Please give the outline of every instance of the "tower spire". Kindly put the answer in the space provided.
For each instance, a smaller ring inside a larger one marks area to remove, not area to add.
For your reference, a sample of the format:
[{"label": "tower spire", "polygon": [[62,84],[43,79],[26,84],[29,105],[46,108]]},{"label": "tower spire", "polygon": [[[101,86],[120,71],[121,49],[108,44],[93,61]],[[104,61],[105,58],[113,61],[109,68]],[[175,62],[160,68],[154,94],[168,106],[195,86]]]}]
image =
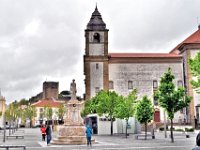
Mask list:
[{"label": "tower spire", "polygon": [[87,29],[90,30],[105,30],[106,29],[106,25],[103,20],[99,11],[98,12],[97,4],[96,2],[96,6],[94,12],[93,12],[89,22],[87,25]]}]

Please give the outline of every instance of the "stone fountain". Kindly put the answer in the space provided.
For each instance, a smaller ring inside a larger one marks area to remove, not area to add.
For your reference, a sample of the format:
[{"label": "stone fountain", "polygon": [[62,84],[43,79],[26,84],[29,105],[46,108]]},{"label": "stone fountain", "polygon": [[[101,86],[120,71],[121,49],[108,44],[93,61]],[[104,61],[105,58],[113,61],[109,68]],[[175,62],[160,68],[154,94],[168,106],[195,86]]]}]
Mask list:
[{"label": "stone fountain", "polygon": [[83,120],[80,115],[80,112],[83,106],[83,103],[85,102],[79,102],[76,98],[76,85],[75,80],[73,80],[70,86],[71,96],[71,98],[67,104],[66,103],[67,110],[66,114],[64,118],[64,125],[59,128],[57,138],[52,140],[51,143],[52,144],[78,144],[86,144],[85,130],[85,126],[84,125]]}]

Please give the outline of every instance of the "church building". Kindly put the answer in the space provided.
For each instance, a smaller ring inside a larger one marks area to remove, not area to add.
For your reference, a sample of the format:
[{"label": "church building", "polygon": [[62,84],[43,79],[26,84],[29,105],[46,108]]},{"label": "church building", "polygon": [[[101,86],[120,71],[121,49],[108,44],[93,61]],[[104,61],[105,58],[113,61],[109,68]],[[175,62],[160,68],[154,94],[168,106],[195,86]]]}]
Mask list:
[{"label": "church building", "polygon": [[158,88],[160,82],[160,78],[167,72],[168,67],[170,67],[175,77],[174,83],[177,87],[179,86],[183,86],[187,89],[187,94],[193,97],[190,106],[176,113],[174,120],[174,123],[184,119],[189,123],[193,123],[193,119],[195,115],[200,121],[199,112],[200,114],[200,97],[192,88],[190,81],[192,78],[189,67],[188,62],[189,58],[194,58],[195,54],[200,51],[200,25],[197,31],[192,34],[168,53],[109,53],[108,48],[109,50],[108,43],[109,29],[107,29],[106,24],[103,20],[100,13],[96,7],[85,30],[85,45],[84,64],[85,86],[85,99],[87,100],[94,96],[98,92],[102,89],[109,90],[113,90],[122,95],[127,95],[132,89],[136,88],[138,92],[138,99],[141,99],[145,94],[151,99],[155,109],[154,118],[154,122],[163,122],[164,116],[162,108],[158,106],[156,101],[153,98],[154,91]]}]

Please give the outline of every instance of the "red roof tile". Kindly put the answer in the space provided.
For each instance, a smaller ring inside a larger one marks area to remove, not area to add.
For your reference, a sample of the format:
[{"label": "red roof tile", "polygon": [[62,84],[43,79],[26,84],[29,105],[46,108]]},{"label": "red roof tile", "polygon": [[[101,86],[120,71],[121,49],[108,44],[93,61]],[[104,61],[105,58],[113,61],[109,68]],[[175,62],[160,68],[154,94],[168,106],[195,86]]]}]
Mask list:
[{"label": "red roof tile", "polygon": [[143,58],[156,58],[154,57],[159,58],[175,58],[180,57],[182,56],[177,54],[171,53],[173,54],[165,53],[109,53],[109,55],[111,58],[115,57],[119,58],[119,57],[123,58],[128,57],[128,58],[132,57]]},{"label": "red roof tile", "polygon": [[173,50],[170,51],[170,53],[177,53],[178,48],[179,48],[184,44],[192,44],[199,43],[200,45],[200,28],[196,31],[182,42],[176,46]]},{"label": "red roof tile", "polygon": [[63,102],[56,101],[52,99],[42,99],[44,100],[40,100],[37,102],[32,104],[32,106],[39,107],[46,107],[44,106],[49,107],[59,107],[62,103]]}]

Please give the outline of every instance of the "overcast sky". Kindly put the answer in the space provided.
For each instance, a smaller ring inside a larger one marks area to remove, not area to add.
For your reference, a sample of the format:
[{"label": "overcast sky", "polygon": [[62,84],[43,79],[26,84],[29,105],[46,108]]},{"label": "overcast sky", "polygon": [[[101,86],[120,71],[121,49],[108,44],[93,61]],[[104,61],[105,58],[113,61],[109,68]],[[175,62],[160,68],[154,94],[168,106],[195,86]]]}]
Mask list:
[{"label": "overcast sky", "polygon": [[84,47],[84,31],[97,2],[98,8],[109,31],[109,52],[168,52],[188,36],[197,30],[200,22],[200,0],[0,0],[0,86],[3,96],[5,96],[7,103],[24,98],[28,99],[42,91],[42,83],[45,81],[59,81],[59,91],[65,90],[69,90],[70,82],[75,78],[77,85],[78,95],[83,95],[84,91],[83,61]]}]

